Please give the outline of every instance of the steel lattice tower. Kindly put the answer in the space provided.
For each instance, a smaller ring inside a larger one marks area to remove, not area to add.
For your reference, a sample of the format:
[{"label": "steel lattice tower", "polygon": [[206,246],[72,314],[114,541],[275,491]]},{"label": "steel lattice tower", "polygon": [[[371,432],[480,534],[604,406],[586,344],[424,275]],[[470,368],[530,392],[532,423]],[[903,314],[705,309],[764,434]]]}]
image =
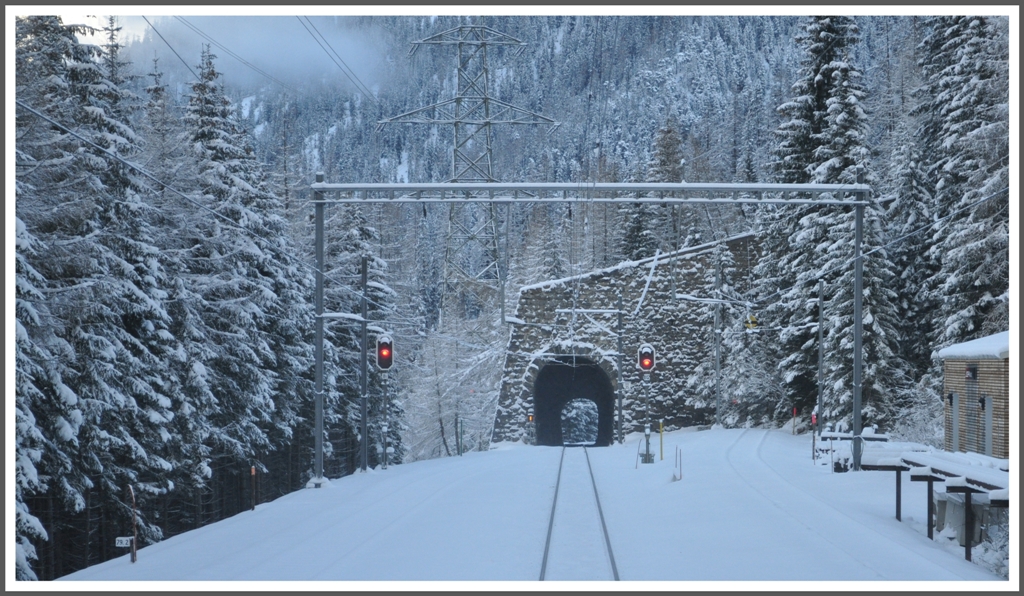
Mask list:
[{"label": "steel lattice tower", "polygon": [[[484,26],[464,24],[413,43],[412,55],[422,44],[457,46],[457,95],[453,98],[378,122],[378,130],[391,123],[448,124],[454,126],[451,182],[495,182],[493,171],[491,128],[493,124],[547,124],[553,127],[559,124],[551,119],[504,102],[489,96],[488,48],[492,46],[514,46],[517,56],[525,46],[524,42]],[[442,316],[446,306],[452,307],[454,298],[465,307],[472,295],[478,303],[497,297],[504,317],[504,292],[505,268],[500,257],[497,219],[493,203],[480,203],[450,204],[443,275]],[[466,199],[473,199],[477,193],[466,192]]]}]

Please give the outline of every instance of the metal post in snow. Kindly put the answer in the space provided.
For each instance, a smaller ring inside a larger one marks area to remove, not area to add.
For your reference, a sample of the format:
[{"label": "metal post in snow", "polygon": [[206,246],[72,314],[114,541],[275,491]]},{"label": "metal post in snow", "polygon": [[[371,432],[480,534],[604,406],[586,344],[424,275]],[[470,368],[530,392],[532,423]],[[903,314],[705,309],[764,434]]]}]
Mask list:
[{"label": "metal post in snow", "polygon": [[[853,376],[853,466],[855,471],[861,470],[862,438],[862,421],[861,417],[862,401],[862,329],[863,325],[862,314],[862,286],[863,262],[862,247],[864,208],[864,204],[856,204],[855,209],[856,220],[854,253],[855,263],[854,292],[854,343]],[[859,166],[857,173],[857,184],[863,184],[865,174],[863,166]],[[858,191],[860,200],[866,200],[863,191]]]},{"label": "metal post in snow", "polygon": [[131,562],[134,563],[137,561],[137,523],[136,502],[133,488],[129,483],[128,488],[132,499],[133,527],[133,534],[131,546]]},{"label": "metal post in snow", "polygon": [[388,435],[389,427],[388,425],[389,419],[388,413],[389,409],[389,393],[390,387],[389,378],[386,371],[382,373],[382,382],[384,389],[384,423],[382,427],[384,450],[384,454],[383,469],[387,469],[388,465],[388,459],[389,439]]},{"label": "metal post in snow", "polygon": [[927,533],[929,540],[933,539],[934,515],[934,504],[933,500],[934,496],[934,479],[930,476],[927,480]]},{"label": "metal post in snow", "polygon": [[981,404],[984,411],[984,453],[991,457],[993,452],[993,405],[991,396],[983,395],[981,399]]},{"label": "metal post in snow", "polygon": [[969,489],[964,492],[964,503],[965,509],[964,513],[965,519],[965,559],[971,562],[971,550],[973,545],[974,523],[975,522],[972,510],[972,491]]},{"label": "metal post in snow", "polygon": [[818,365],[817,412],[817,419],[816,430],[819,437],[821,433],[821,427],[823,423],[823,385],[824,381],[823,368],[823,292],[824,291],[823,280],[819,279],[818,284]]},{"label": "metal post in snow", "polygon": [[455,418],[455,425],[454,423],[455,436],[457,455],[460,456],[462,455],[461,441],[460,422],[458,413],[456,411]]},{"label": "metal post in snow", "polygon": [[360,405],[361,421],[361,471],[367,471],[368,463],[368,432],[367,428],[368,404],[367,390],[368,380],[367,362],[368,358],[367,325],[367,256],[363,255],[361,261],[361,282],[362,286],[361,307],[361,358],[360,373],[361,401]]},{"label": "metal post in snow", "polygon": [[623,352],[622,341],[623,328],[622,321],[622,298],[620,290],[617,300],[617,367],[618,384],[617,407],[618,412],[617,419],[617,426],[618,440],[619,444],[623,444],[624,440],[623,431],[623,393],[624,389],[623,384],[622,365]]},{"label": "metal post in snow", "polygon": [[508,256],[508,238],[509,212],[511,208],[511,204],[506,204],[504,221],[505,225],[501,233],[501,241],[495,243],[496,247],[500,250],[500,246],[504,245],[504,252],[498,255],[498,263],[499,267],[498,276],[499,281],[498,288],[498,294],[500,313],[500,319],[503,324],[506,323],[505,308],[505,285],[507,280]]},{"label": "metal post in snow", "polygon": [[252,505],[251,510],[254,511],[256,503],[256,471],[255,466],[251,466],[251,475],[252,497]]},{"label": "metal post in snow", "polygon": [[902,487],[901,476],[902,472],[899,468],[896,471],[896,517],[897,521],[901,521],[901,485]]},{"label": "metal post in snow", "polygon": [[[715,385],[716,407],[716,424],[721,427],[722,421],[721,415],[722,407],[722,403],[720,385],[720,370],[721,366],[720,347],[721,340],[720,321],[720,313],[721,303],[719,302],[715,305],[713,337],[715,344]],[[721,267],[719,262],[716,266],[716,290],[720,291],[721,281]],[[721,299],[721,292],[717,291],[716,298]]]},{"label": "metal post in snow", "polygon": [[[324,258],[324,211],[323,192],[318,190],[314,192],[315,226],[315,258],[316,262],[315,279],[315,402],[315,479],[314,486],[318,488],[323,477],[323,459],[324,451],[323,438],[324,410],[323,387],[324,330],[323,309],[323,287],[324,283],[323,272],[325,267]],[[325,175],[319,171],[316,175],[316,183],[322,183]]]}]

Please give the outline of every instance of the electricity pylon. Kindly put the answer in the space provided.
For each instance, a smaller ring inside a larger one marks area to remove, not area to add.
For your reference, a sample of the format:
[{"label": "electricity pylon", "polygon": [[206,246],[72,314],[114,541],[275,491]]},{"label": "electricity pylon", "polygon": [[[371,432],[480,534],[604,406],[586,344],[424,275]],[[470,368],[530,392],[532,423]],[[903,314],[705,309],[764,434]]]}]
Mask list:
[{"label": "electricity pylon", "polygon": [[[526,43],[484,26],[463,24],[413,43],[412,54],[422,45],[452,45],[457,47],[457,95],[453,98],[380,121],[377,130],[390,123],[447,124],[454,126],[451,183],[496,182],[493,171],[491,126],[495,124],[547,124],[555,127],[559,124],[551,119],[489,96],[488,48],[492,46],[511,46],[520,54]],[[444,264],[441,314],[443,318],[445,308],[461,305],[463,316],[472,317],[470,310],[488,300],[498,299],[504,320],[504,286],[506,269],[500,257],[497,221],[494,204],[468,203],[450,205]],[[465,192],[467,200],[478,193]]]}]

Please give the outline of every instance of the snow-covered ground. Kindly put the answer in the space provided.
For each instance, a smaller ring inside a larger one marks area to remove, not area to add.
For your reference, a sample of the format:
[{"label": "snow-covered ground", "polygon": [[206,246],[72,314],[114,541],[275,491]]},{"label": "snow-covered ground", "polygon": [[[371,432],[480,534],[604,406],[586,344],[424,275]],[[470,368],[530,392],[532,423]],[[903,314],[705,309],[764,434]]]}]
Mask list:
[{"label": "snow-covered ground", "polygon": [[[68,588],[98,589],[100,580],[113,589],[151,589],[157,579],[163,588],[254,589],[404,589],[426,587],[459,590],[494,587],[490,582],[533,582],[510,585],[521,589],[583,587],[624,590],[635,580],[634,589],[811,589],[821,582],[855,582],[844,587],[897,589],[915,588],[1004,590],[1018,587],[1015,562],[1008,582],[977,563],[964,561],[963,549],[947,538],[927,539],[925,486],[903,476],[903,523],[894,518],[894,474],[887,472],[832,473],[828,467],[811,463],[811,435],[793,435],[784,430],[713,430],[666,433],[662,459],[657,435],[652,437],[653,464],[636,464],[642,436],[632,435],[624,445],[588,449],[621,583],[538,582],[562,448],[503,444],[488,452],[418,462],[347,476],[319,489],[302,490],[217,523],[141,549],[134,565],[126,555],[61,578]],[[593,580],[609,577],[593,542],[601,540],[595,515],[578,515],[584,528],[555,527],[548,577],[580,577],[580,567],[593,566]],[[590,479],[578,474],[563,477],[558,508],[592,507],[593,494],[576,486]],[[682,456],[682,480],[673,480],[677,446]],[[591,563],[568,570],[574,550]],[[573,516],[559,516],[559,523],[570,524]]]}]

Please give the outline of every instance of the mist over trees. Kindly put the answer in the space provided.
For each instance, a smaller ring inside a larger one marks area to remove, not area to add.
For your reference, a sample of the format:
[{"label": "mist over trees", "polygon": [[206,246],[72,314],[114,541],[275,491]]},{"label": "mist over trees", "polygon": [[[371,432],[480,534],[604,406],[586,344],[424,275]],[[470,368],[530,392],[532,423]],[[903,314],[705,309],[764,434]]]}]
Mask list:
[{"label": "mist over trees", "polygon": [[[292,16],[281,21],[239,20],[235,29],[253,38],[246,45],[214,28],[215,18],[188,20],[274,79],[269,80],[171,17],[158,19],[142,39],[122,45],[117,20],[108,20],[100,45],[85,44],[56,16],[28,16],[15,21],[15,332],[16,561],[18,579],[51,579],[122,554],[113,539],[133,532],[129,484],[135,489],[140,546],[233,515],[261,503],[302,487],[313,475],[313,235],[310,185],[318,171],[330,182],[440,182],[451,177],[451,130],[443,126],[391,125],[375,133],[377,121],[452,97],[457,87],[454,50],[425,46],[409,57],[410,43],[461,24],[485,25],[528,43],[520,55],[497,50],[488,55],[491,95],[561,122],[560,127],[493,127],[493,170],[498,180],[524,182],[854,182],[861,167],[879,204],[866,210],[864,279],[865,423],[912,440],[935,442],[941,429],[941,372],[933,350],[1009,328],[1009,25],[1006,17],[743,17],[314,17],[310,21],[345,62],[338,64]],[[724,297],[721,376],[726,426],[773,425],[795,406],[807,417],[817,398],[817,279],[825,280],[825,420],[850,424],[853,209],[577,204],[514,206],[500,222],[508,237],[507,313],[514,309],[517,287],[754,231],[762,252],[747,277],[725,250],[694,295]],[[441,206],[328,206],[325,312],[360,312],[360,263],[367,256],[370,335],[385,331],[395,338],[396,364],[388,379],[370,372],[368,464],[403,462],[489,448],[507,333],[494,300],[446,311],[442,283],[448,211]],[[347,319],[325,324],[325,474],[335,478],[358,470],[360,439],[359,328]],[[708,360],[676,384],[695,403],[714,403],[714,362]],[[593,413],[583,404],[566,413],[574,437],[584,437]],[[750,314],[776,335],[741,332]],[[715,307],[697,324],[711,333]]]}]

